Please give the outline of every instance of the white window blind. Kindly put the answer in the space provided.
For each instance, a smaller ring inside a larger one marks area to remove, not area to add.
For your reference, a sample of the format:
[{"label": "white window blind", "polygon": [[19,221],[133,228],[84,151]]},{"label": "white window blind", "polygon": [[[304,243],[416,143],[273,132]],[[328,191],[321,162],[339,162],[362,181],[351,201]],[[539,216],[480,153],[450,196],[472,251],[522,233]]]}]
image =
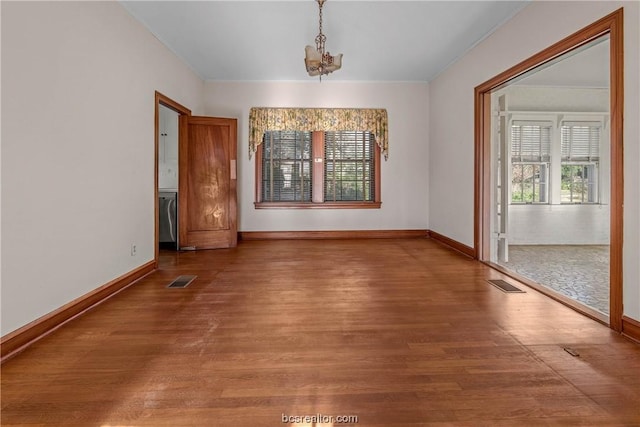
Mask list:
[{"label": "white window blind", "polygon": [[573,162],[595,161],[599,161],[600,141],[600,133],[601,131],[599,122],[564,122],[561,129],[561,155],[563,161],[575,161]]},{"label": "white window blind", "polygon": [[549,162],[551,150],[551,136],[552,126],[550,122],[520,121],[513,121],[511,128],[511,154],[512,162]]}]

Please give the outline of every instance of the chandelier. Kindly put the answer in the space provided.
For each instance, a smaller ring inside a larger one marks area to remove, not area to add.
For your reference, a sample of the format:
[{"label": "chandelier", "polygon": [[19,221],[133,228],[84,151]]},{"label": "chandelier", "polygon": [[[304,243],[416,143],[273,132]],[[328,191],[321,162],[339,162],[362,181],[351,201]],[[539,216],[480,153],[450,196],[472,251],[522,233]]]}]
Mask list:
[{"label": "chandelier", "polygon": [[342,54],[332,56],[329,52],[325,52],[325,47],[326,37],[322,32],[322,8],[326,0],[316,0],[319,6],[319,33],[315,39],[316,49],[308,44],[305,48],[305,63],[307,72],[311,76],[319,76],[321,81],[322,75],[326,75],[341,68]]}]

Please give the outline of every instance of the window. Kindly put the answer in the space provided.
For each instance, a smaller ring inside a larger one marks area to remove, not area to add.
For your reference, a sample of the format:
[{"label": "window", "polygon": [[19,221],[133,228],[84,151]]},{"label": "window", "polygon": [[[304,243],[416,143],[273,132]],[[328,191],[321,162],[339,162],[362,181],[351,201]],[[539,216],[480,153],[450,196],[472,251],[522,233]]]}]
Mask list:
[{"label": "window", "polygon": [[282,131],[273,131],[265,134],[262,153],[262,171],[261,200],[271,202],[311,202],[311,138],[309,132]]},{"label": "window", "polygon": [[295,131],[266,131],[260,148],[257,152],[256,175],[259,181],[259,189],[256,193],[256,207],[278,207],[375,208],[380,206],[379,177],[379,168],[380,150],[375,141],[375,137],[370,132],[354,131],[307,132]]},{"label": "window", "polygon": [[511,127],[511,162],[512,166],[511,173],[512,178],[511,187],[511,203],[548,203],[548,183],[551,146],[551,124],[546,122],[514,121]]},{"label": "window", "polygon": [[375,166],[374,162],[375,140],[369,132],[324,132],[324,201],[365,201],[370,202],[374,201],[375,187]]},{"label": "window", "polygon": [[548,166],[544,163],[534,164],[519,163],[512,166],[512,203],[546,203],[547,197]]},{"label": "window", "polygon": [[597,173],[595,164],[569,164],[563,163],[561,175],[561,203],[597,203],[596,184]]},{"label": "window", "polygon": [[596,122],[564,122],[561,129],[561,203],[599,203],[598,190],[598,172],[600,144],[600,125]]}]

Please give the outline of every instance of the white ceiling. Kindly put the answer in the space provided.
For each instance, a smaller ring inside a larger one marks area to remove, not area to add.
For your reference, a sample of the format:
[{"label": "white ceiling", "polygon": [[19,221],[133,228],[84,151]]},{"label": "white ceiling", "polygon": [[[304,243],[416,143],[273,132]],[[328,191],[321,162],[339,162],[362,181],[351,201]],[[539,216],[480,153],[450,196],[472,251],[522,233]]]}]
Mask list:
[{"label": "white ceiling", "polygon": [[[429,81],[481,40],[527,5],[528,0],[508,1],[363,1],[327,0],[323,8],[323,33],[327,36],[326,49],[332,54],[344,53],[342,68],[324,79],[337,81]],[[318,31],[318,6],[315,0],[263,1],[237,1],[121,1],[122,5],[160,40],[188,64],[204,80],[310,80],[304,68],[304,46],[313,44]]]}]

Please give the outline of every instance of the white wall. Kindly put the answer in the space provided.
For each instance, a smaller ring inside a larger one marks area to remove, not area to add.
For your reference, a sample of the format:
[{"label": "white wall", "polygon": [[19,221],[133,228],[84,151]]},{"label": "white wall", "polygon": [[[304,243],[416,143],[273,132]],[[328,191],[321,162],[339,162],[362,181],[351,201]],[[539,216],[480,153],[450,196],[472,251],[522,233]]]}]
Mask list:
[{"label": "white wall", "polygon": [[158,170],[158,188],[165,190],[178,190],[178,126],[179,114],[175,111],[163,105],[159,105],[159,125]]},{"label": "white wall", "polygon": [[[588,112],[609,112],[609,88],[561,87],[529,86],[518,86],[512,85],[503,90],[506,94],[509,111],[560,112],[573,113]],[[606,63],[609,63],[609,56],[601,59]]]},{"label": "white wall", "polygon": [[605,1],[581,2],[534,1],[430,83],[430,149],[429,180],[430,184],[429,217],[429,228],[468,245],[473,246],[474,118],[474,87],[622,6],[625,7],[624,37],[625,59],[625,110],[624,133],[625,154],[624,173],[625,196],[624,219],[624,315],[640,320],[640,197],[640,168],[639,125],[637,119],[640,115],[639,65],[640,37],[638,31],[640,24],[640,2]]},{"label": "white wall", "polygon": [[625,23],[625,44],[624,48],[625,62],[625,77],[624,81],[625,93],[624,151],[624,259],[624,313],[633,319],[640,320],[640,254],[640,119],[640,48],[640,3],[636,3],[626,8]]},{"label": "white wall", "polygon": [[[207,115],[238,118],[238,177],[239,231],[280,231],[396,229],[428,229],[427,211],[428,183],[427,167],[428,157],[427,135],[428,99],[428,85],[424,83],[354,83],[311,80],[306,82],[206,82],[205,109]],[[328,107],[347,108],[387,108],[389,124],[389,161],[381,160],[381,189],[382,207],[378,209],[254,209],[255,157],[249,159],[248,144],[248,116],[250,107],[295,107],[318,108]]]},{"label": "white wall", "polygon": [[[2,336],[129,271],[154,258],[154,90],[159,91],[197,112],[201,112],[203,82],[135,20],[117,2],[2,2],[2,203]],[[131,243],[137,244],[137,256],[130,256]]]},{"label": "white wall", "polygon": [[[2,243],[1,245],[2,237],[2,198],[0,195],[0,260],[2,260]],[[2,174],[2,159],[1,155],[2,149],[2,134],[0,131],[0,192],[1,194]],[[0,263],[0,308],[2,303],[2,269]],[[2,102],[0,102],[0,125],[2,122]],[[0,23],[2,19],[2,6],[0,2]],[[0,31],[0,47],[2,44],[2,32]],[[2,84],[0,84],[0,99],[2,95]],[[2,80],[2,72],[0,66],[0,83]],[[0,318],[0,330],[2,323]],[[1,22],[0,24],[0,30],[1,30]],[[2,334],[0,331],[0,337]],[[1,53],[1,47],[0,50]]]},{"label": "white wall", "polygon": [[594,244],[601,245],[609,245],[609,205],[577,205],[573,204],[553,205],[514,204],[509,206],[509,224],[508,233],[510,245],[533,245],[556,244],[590,245]]}]

